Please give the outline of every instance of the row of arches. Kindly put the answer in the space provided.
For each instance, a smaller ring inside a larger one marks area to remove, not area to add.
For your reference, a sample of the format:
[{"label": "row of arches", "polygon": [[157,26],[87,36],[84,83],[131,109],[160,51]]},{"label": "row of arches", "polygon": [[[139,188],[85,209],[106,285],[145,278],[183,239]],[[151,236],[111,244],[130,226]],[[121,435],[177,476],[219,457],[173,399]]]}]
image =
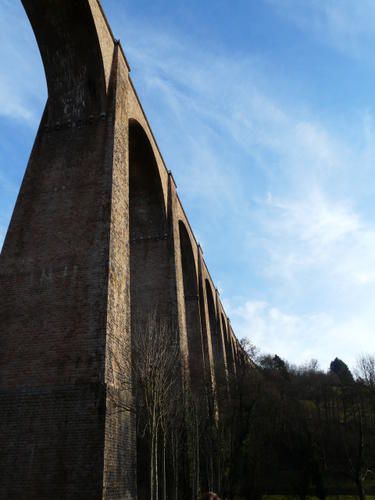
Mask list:
[{"label": "row of arches", "polygon": [[203,278],[202,269],[197,267],[190,235],[183,221],[179,219],[177,234],[179,241],[180,266],[182,275],[183,299],[182,304],[176,304],[175,283],[180,281],[174,275],[173,239],[167,236],[172,233],[172,223],[167,212],[159,170],[150,142],[142,126],[135,119],[129,122],[129,202],[130,224],[130,282],[132,331],[136,330],[139,319],[152,315],[156,310],[159,317],[168,320],[180,318],[180,333],[186,336],[188,368],[191,388],[198,395],[218,385],[223,386],[228,376],[235,373],[235,355],[232,338],[227,319],[223,312],[219,312],[218,302],[208,277]]},{"label": "row of arches", "polygon": [[[203,444],[199,446],[199,440],[194,441],[194,465],[182,461],[181,470],[177,474],[178,480],[188,483],[191,477],[184,477],[185,471],[197,470],[204,489],[213,484],[216,472],[214,429],[219,426],[212,425],[224,412],[219,402],[228,400],[228,377],[235,372],[235,361],[233,350],[233,338],[229,324],[199,252],[193,241],[189,226],[184,221],[171,184],[167,202],[164,194],[166,183],[162,179],[151,143],[143,127],[136,120],[130,120],[128,133],[129,243],[131,337],[134,341],[137,335],[147,335],[147,318],[159,317],[171,325],[172,335],[174,326],[178,327],[180,358],[186,357],[188,380],[194,400],[197,420],[201,426],[199,431]],[[144,437],[146,426],[139,409],[142,405],[141,396],[134,391],[137,411],[134,420],[137,431],[134,436],[138,498],[150,498],[149,491],[154,480],[146,474],[151,470],[152,440]],[[187,451],[179,457],[191,461],[193,436],[184,429],[187,442],[183,445]],[[174,449],[170,443],[167,460],[170,465],[174,459]],[[132,370],[138,359],[132,358]],[[211,453],[203,453],[204,448]],[[197,485],[200,480],[195,477]]]}]

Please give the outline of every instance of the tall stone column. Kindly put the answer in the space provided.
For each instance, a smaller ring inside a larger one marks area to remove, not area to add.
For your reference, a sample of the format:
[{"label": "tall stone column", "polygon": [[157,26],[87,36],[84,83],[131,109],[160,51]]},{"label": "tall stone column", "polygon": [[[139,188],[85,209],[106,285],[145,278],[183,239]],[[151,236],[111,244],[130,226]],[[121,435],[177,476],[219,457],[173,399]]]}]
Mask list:
[{"label": "tall stone column", "polygon": [[[134,433],[129,412],[119,412],[119,417],[113,418],[113,406],[128,406],[130,394],[115,375],[121,365],[123,374],[128,366],[129,308],[129,266],[127,173],[128,169],[126,103],[128,79],[126,62],[115,43],[97,0],[22,0],[34,30],[45,67],[48,89],[48,100],[4,244],[0,262],[0,435],[0,499],[73,499],[136,498]],[[132,383],[129,370],[125,375],[128,389]]]}]

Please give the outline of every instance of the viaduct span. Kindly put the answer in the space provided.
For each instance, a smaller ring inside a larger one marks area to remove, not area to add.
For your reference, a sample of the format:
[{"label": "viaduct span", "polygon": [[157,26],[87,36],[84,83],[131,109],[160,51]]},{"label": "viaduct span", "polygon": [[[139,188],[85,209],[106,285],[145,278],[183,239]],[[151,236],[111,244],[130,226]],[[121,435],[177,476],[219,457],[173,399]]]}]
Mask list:
[{"label": "viaduct span", "polygon": [[98,0],[22,0],[37,39],[45,70],[48,88],[48,99],[1,254],[0,321],[0,459],[0,499],[58,499],[62,498],[109,499],[137,498],[135,429],[130,415],[111,411],[108,389],[119,390],[121,373],[129,369],[130,345],[137,318],[157,310],[178,326],[179,349],[184,382],[194,390],[202,381],[214,400],[217,381],[235,375],[237,363],[243,354],[226,315],[178,196],[173,177],[166,167],[129,75],[129,66],[120,44],[113,36]]}]

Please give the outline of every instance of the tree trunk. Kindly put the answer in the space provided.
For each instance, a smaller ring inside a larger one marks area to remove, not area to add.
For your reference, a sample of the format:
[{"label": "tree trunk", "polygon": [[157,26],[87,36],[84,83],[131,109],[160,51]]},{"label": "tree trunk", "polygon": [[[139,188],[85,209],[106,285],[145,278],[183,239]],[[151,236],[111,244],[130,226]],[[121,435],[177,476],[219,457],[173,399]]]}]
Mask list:
[{"label": "tree trunk", "polygon": [[196,430],[195,428],[196,438],[195,440],[196,444],[196,493],[196,497],[199,497],[200,489],[200,450],[199,429],[199,420],[197,414],[196,416]]},{"label": "tree trunk", "polygon": [[366,495],[362,478],[360,476],[356,481],[357,488],[359,499],[360,500],[366,500]]},{"label": "tree trunk", "polygon": [[173,448],[175,468],[174,474],[175,492],[175,499],[178,500],[179,480],[179,459],[178,461],[179,455],[178,440],[176,434],[175,436],[175,442]]},{"label": "tree trunk", "polygon": [[167,433],[163,432],[163,451],[162,449],[163,457],[163,500],[167,500],[167,488],[166,469],[166,434]]},{"label": "tree trunk", "polygon": [[150,500],[154,500],[154,434],[153,425],[150,431],[151,433],[151,441],[150,460]]},{"label": "tree trunk", "polygon": [[159,500],[159,479],[158,460],[158,456],[159,448],[158,444],[159,438],[158,425],[156,425],[155,434],[155,500]]}]

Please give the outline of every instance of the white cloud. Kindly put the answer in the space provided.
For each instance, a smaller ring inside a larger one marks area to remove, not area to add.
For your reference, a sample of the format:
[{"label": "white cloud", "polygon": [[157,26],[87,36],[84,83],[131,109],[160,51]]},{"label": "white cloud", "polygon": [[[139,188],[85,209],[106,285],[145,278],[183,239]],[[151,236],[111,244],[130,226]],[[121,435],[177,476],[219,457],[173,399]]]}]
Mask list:
[{"label": "white cloud", "polygon": [[277,354],[298,364],[302,364],[312,358],[318,358],[326,363],[330,355],[322,352],[322,329],[327,330],[331,325],[331,319],[323,315],[307,315],[303,316],[287,313],[263,301],[248,301],[239,307],[231,309],[231,314],[237,326],[236,334],[240,337],[248,337],[264,353]]},{"label": "white cloud", "polygon": [[[278,95],[279,75],[256,58],[200,46],[178,34],[162,33],[145,24],[139,25],[118,14],[116,22],[124,33],[125,49],[132,67],[134,79],[169,167],[173,169],[185,204],[195,216],[195,227],[211,252],[222,253],[221,262],[229,265],[232,258],[241,261],[242,271],[236,276],[241,297],[237,299],[226,282],[222,281],[224,299],[232,305],[231,309],[238,336],[249,334],[264,351],[277,352],[295,362],[315,357],[327,363],[334,354],[347,359],[355,352],[367,351],[375,318],[368,303],[375,290],[375,225],[358,207],[358,195],[375,188],[369,180],[375,157],[372,111],[365,110],[349,117],[347,127],[324,124],[305,103],[297,103],[291,86],[289,99]],[[27,46],[34,43],[24,13],[16,12],[14,2],[4,1],[0,6],[0,56],[5,68],[0,78],[0,113],[30,122],[41,113],[35,111],[44,99],[41,89],[45,86],[39,56]],[[314,34],[328,26],[338,44],[352,29],[353,39],[360,35],[332,2],[288,0],[279,0],[287,15],[299,16],[296,22],[311,22]],[[259,301],[244,292],[255,273],[264,299]],[[362,19],[363,9],[357,6],[353,18]],[[213,220],[217,225],[214,238],[209,238]],[[18,26],[18,39],[14,40],[14,26]],[[314,15],[306,19],[307,6]]]},{"label": "white cloud", "polygon": [[46,98],[46,86],[39,52],[35,50],[36,44],[29,22],[20,2],[4,0],[0,4],[0,57],[2,69],[0,76],[0,116],[15,120],[35,128],[40,120],[41,110]]},{"label": "white cloud", "polygon": [[[339,319],[324,313],[316,314],[293,314],[280,309],[264,301],[248,301],[237,307],[230,308],[230,312],[236,327],[236,333],[240,338],[247,337],[264,353],[277,354],[292,363],[301,365],[312,359],[318,359],[323,369],[329,369],[329,363],[336,357],[340,357],[353,369],[359,356],[363,352],[374,352],[373,337],[374,333],[375,315],[374,311],[363,311],[359,314]],[[353,349],[353,339],[355,339],[355,349]]]},{"label": "white cloud", "polygon": [[355,300],[353,294],[366,301],[364,294],[368,294],[370,284],[375,294],[375,226],[363,220],[359,214],[344,200],[334,201],[319,191],[313,191],[307,198],[291,199],[277,199],[269,195],[260,208],[259,219],[261,223],[259,243],[267,256],[265,271],[283,286],[297,286],[299,294],[302,288],[307,298],[312,286],[320,282],[322,296],[340,294],[342,299],[353,304]]},{"label": "white cloud", "polygon": [[371,0],[272,0],[265,0],[268,4],[273,6],[281,15],[287,18],[304,31],[312,34],[319,42],[323,42],[348,55],[356,57],[369,59],[372,55],[372,47],[375,40],[375,3]]},{"label": "white cloud", "polygon": [[[220,231],[235,242],[235,251],[225,257],[240,259],[243,270],[237,277],[240,291],[236,298],[224,282],[224,301],[228,304],[238,336],[248,335],[265,351],[277,352],[296,362],[315,357],[327,364],[332,357],[340,356],[352,363],[359,352],[371,349],[371,333],[375,318],[368,306],[370,297],[375,291],[375,224],[359,207],[359,196],[372,190],[370,171],[375,160],[373,119],[370,110],[362,110],[348,119],[347,126],[323,123],[306,104],[293,102],[293,90],[289,101],[278,97],[277,75],[264,74],[256,59],[193,46],[191,42],[166,33],[161,35],[148,26],[136,26],[127,33],[127,51],[135,73],[136,83],[140,86],[163,150],[167,155],[188,204],[204,207],[204,214],[197,218],[198,230],[206,240],[213,215],[220,221]],[[247,279],[257,274],[261,289],[252,297],[246,294]],[[328,8],[320,13],[317,2],[308,2],[322,16],[335,16]],[[219,252],[219,235],[214,242],[208,242],[211,252]],[[143,34],[142,47],[136,34],[141,30]],[[293,7],[297,4],[292,0],[283,5]],[[266,297],[261,301],[255,301],[257,296]]]},{"label": "white cloud", "polygon": [[33,125],[35,122],[35,117],[33,113],[26,103],[23,103],[14,92],[14,88],[12,87],[10,83],[4,81],[0,81],[0,115],[7,118],[20,120],[24,122],[29,123]]}]

